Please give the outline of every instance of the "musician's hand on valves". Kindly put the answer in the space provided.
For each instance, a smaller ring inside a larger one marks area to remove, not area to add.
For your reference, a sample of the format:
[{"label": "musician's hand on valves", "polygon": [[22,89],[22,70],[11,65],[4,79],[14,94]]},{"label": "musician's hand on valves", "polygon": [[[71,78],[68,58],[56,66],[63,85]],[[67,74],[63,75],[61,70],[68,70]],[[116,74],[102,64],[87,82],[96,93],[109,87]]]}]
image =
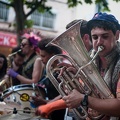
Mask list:
[{"label": "musician's hand on valves", "polygon": [[66,63],[59,63],[57,66],[61,67],[61,70],[59,75],[62,75],[64,71],[70,72],[74,74],[76,74],[77,70],[76,71],[75,67],[70,64]]},{"label": "musician's hand on valves", "polygon": [[14,71],[14,70],[10,68],[10,69],[7,70],[7,74],[11,76],[12,77],[16,78],[18,74],[18,73]]},{"label": "musician's hand on valves", "polygon": [[77,70],[76,71],[75,67],[71,66],[72,67],[69,67],[66,69],[67,71],[72,73],[75,74],[76,74]]},{"label": "musician's hand on valves", "polygon": [[73,64],[63,62],[59,63],[56,65],[60,67],[62,66],[69,67],[73,66],[71,65]]},{"label": "musician's hand on valves", "polygon": [[80,104],[84,97],[84,95],[79,92],[75,89],[69,94],[70,95],[64,96],[62,99],[66,102],[67,108],[68,106],[71,110],[71,108],[76,108],[80,106]]}]

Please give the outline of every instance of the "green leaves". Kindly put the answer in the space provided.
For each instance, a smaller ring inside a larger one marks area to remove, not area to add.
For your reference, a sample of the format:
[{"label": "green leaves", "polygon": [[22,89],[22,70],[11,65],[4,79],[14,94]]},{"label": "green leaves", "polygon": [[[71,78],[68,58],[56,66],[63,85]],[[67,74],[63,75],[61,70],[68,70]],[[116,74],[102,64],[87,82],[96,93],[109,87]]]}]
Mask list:
[{"label": "green leaves", "polygon": [[39,9],[37,9],[40,13],[44,13],[44,12],[52,10],[51,9],[51,7],[48,7],[43,5],[37,8]]},{"label": "green leaves", "polygon": [[96,5],[97,3],[100,8],[100,11],[104,11],[102,12],[106,11],[110,11],[108,2],[106,1],[108,0],[96,0],[95,3]]},{"label": "green leaves", "polygon": [[[85,1],[81,0],[69,0],[67,1],[68,7],[76,7],[78,4],[82,4],[80,5],[85,4],[94,4],[92,3],[99,5],[99,6],[101,9],[101,11],[110,11],[108,2],[106,1],[108,0],[94,0],[96,1],[92,0],[83,0]],[[120,1],[120,0],[112,0],[118,2]]]},{"label": "green leaves", "polygon": [[91,0],[84,0],[84,2],[88,4],[92,4],[94,2]]},{"label": "green leaves", "polygon": [[82,4],[81,0],[69,0],[67,1],[68,7],[74,7],[78,5],[78,4]]},{"label": "green leaves", "polygon": [[114,0],[112,1],[120,2],[120,0]]},{"label": "green leaves", "polygon": [[33,21],[31,20],[26,20],[25,23],[25,28],[31,28],[33,25]]}]

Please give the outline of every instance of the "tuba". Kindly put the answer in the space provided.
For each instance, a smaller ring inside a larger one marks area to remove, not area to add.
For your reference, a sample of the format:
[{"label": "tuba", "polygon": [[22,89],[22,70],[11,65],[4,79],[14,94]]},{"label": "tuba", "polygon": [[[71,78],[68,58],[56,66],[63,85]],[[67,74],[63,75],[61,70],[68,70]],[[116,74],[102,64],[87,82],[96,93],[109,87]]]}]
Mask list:
[{"label": "tuba", "polygon": [[[12,82],[12,78],[10,76],[6,75],[4,79],[0,82],[0,86],[4,86],[4,89],[6,89],[12,86],[13,85]],[[13,53],[8,55],[7,60],[7,64],[8,68],[12,68],[12,62],[13,56],[17,54],[19,52],[21,52],[21,49]]]},{"label": "tuba", "polygon": [[[91,95],[98,98],[102,99],[109,98],[114,98],[114,96],[111,92],[107,85],[99,73],[93,61],[94,61],[97,56],[98,56],[99,52],[103,50],[104,48],[101,46],[99,46],[98,50],[95,55],[92,55],[92,59],[86,49],[80,34],[80,29],[82,21],[80,21],[78,22],[63,33],[59,36],[51,41],[47,46],[51,44],[53,44],[61,48],[68,53],[68,55],[64,55],[62,54],[53,56],[48,62],[46,66],[46,70],[48,78],[50,79],[52,83],[60,94],[63,96],[69,94],[66,92],[66,88],[68,92],[73,91],[71,90],[76,89],[80,92],[86,94]],[[75,74],[70,73],[72,72],[64,71],[63,74],[59,76],[59,82],[53,75],[53,70],[52,65],[56,60],[60,60],[63,59],[67,59],[77,71],[77,73]],[[80,107],[72,109],[74,113],[78,116],[78,118],[84,119],[87,117],[89,117],[93,119],[98,119],[104,115],[101,114],[95,117],[90,116],[87,110],[84,106],[80,106]],[[84,83],[84,85],[79,82],[79,80],[82,80],[82,83]]]}]

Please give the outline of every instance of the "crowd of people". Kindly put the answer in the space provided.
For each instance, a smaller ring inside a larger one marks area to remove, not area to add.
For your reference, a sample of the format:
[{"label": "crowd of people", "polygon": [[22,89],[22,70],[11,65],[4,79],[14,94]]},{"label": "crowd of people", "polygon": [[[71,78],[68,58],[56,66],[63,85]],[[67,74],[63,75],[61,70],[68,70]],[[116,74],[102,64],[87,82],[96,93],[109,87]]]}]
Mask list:
[{"label": "crowd of people", "polygon": [[[113,14],[102,13],[97,13],[88,21],[82,19],[73,21],[66,25],[66,31],[73,27],[77,23],[81,24],[80,27],[80,37],[82,40],[85,48],[88,53],[89,57],[93,50],[96,53],[98,50],[98,46],[103,48],[98,54],[95,60],[93,61],[101,77],[102,77],[110,91],[111,94],[105,98],[98,95],[99,97],[94,96],[92,93],[90,94],[80,91],[76,88],[74,88],[69,92],[64,88],[66,91],[66,95],[62,96],[52,83],[50,78],[48,78],[46,71],[46,64],[48,63],[49,59],[58,54],[63,54],[63,50],[59,47],[53,44],[48,44],[54,39],[52,38],[44,37],[42,38],[32,32],[28,32],[24,33],[21,37],[21,42],[19,46],[13,49],[11,54],[13,54],[11,64],[11,68],[8,67],[7,59],[4,54],[0,54],[0,91],[1,97],[3,91],[11,86],[5,84],[7,80],[11,77],[13,86],[24,84],[33,84],[37,86],[39,90],[43,89],[44,95],[39,97],[38,95],[32,96],[32,103],[36,108],[36,115],[46,117],[44,112],[42,112],[43,108],[50,104],[54,105],[56,101],[62,100],[63,105],[64,107],[62,108],[60,103],[58,102],[57,108],[56,108],[50,112],[49,116],[46,116],[51,120],[65,120],[66,110],[68,107],[67,115],[71,117],[74,120],[81,120],[83,119],[73,113],[71,115],[71,109],[77,108],[81,106],[87,111],[87,117],[83,120],[93,120],[93,118],[100,116],[98,120],[120,120],[120,50],[119,37],[120,29],[120,25],[118,21]],[[63,64],[65,69],[58,69],[62,71],[54,71],[53,75],[59,83],[61,81],[58,75],[62,75],[64,71],[74,72],[74,75],[77,71],[76,68],[68,62],[61,61],[57,60],[52,66],[52,69],[61,68]],[[82,82],[83,88],[87,87]],[[83,110],[80,108],[80,112],[82,115]],[[3,85],[2,82],[5,79],[7,79]],[[103,90],[95,90],[99,95],[99,91]],[[79,76],[75,77],[79,80]],[[66,85],[63,86],[66,87]]]}]

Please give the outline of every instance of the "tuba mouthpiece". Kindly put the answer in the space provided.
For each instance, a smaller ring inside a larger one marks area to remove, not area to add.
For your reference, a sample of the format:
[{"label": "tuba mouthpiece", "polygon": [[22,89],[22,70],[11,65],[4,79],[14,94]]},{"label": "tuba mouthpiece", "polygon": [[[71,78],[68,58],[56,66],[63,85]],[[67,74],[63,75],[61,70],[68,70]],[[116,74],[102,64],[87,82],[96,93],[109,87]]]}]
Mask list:
[{"label": "tuba mouthpiece", "polygon": [[98,51],[100,52],[105,48],[103,46],[98,46]]}]

